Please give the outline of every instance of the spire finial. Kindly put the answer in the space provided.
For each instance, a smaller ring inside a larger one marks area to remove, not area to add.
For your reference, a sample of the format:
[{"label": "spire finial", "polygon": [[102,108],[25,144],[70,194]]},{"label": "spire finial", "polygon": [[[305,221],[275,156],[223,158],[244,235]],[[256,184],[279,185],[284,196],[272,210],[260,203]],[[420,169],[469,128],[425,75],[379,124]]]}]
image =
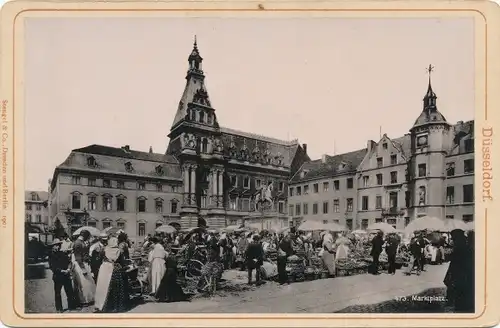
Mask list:
[{"label": "spire finial", "polygon": [[197,37],[198,36],[194,35],[194,48],[197,48]]},{"label": "spire finial", "polygon": [[428,68],[426,68],[426,70],[429,76],[429,84],[431,80],[431,75],[434,70],[434,66],[431,65],[433,64],[429,64]]}]

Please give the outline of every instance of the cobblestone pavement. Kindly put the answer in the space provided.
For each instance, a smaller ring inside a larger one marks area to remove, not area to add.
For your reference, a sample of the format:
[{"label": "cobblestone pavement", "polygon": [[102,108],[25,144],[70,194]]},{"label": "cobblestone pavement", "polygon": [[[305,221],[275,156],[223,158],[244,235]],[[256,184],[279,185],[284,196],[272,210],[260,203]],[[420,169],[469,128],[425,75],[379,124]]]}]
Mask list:
[{"label": "cobblestone pavement", "polygon": [[[414,296],[419,295],[444,297],[445,289],[442,283],[448,265],[426,266],[427,271],[418,276],[405,276],[400,270],[394,276],[383,274],[376,276],[367,274],[297,283],[281,286],[271,281],[259,287],[246,285],[246,272],[228,271],[224,273],[225,286],[211,298],[197,297],[190,302],[168,303],[158,303],[146,302],[135,307],[129,312],[138,313],[295,313],[332,313],[336,312],[363,313],[376,312],[380,313],[411,312],[446,312],[444,301]],[[32,313],[48,313],[55,312],[53,286],[50,270],[46,270],[46,278],[25,281],[26,311]],[[84,308],[80,312],[91,312],[91,308]],[[66,308],[64,292],[63,291],[63,303]]]}]

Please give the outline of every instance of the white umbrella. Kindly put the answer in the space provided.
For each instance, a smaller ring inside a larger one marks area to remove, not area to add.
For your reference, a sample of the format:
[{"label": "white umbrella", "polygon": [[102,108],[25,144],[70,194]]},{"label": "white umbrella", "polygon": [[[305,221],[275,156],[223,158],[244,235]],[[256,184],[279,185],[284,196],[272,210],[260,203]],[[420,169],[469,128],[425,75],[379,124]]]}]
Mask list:
[{"label": "white umbrella", "polygon": [[74,236],[80,235],[82,231],[86,230],[87,232],[88,230],[92,237],[93,236],[100,236],[101,232],[97,228],[89,226],[84,226],[79,228],[73,233],[73,237]]},{"label": "white umbrella", "polygon": [[177,231],[174,226],[168,225],[162,225],[155,229],[155,232],[160,233],[166,233],[168,234],[173,233]]},{"label": "white umbrella", "polygon": [[457,219],[447,219],[445,222],[445,229],[442,231],[449,232],[450,232],[456,229],[459,229],[465,231],[470,230],[468,224],[465,222],[461,220]]},{"label": "white umbrella", "polygon": [[356,234],[365,234],[368,232],[364,230],[356,230],[351,233]]},{"label": "white umbrella", "polygon": [[117,227],[110,227],[106,228],[101,232],[107,235],[115,234],[119,234],[124,232],[123,230]]},{"label": "white umbrella", "polygon": [[470,231],[475,230],[474,223],[473,221],[470,221],[466,223],[467,227],[467,230]]},{"label": "white umbrella", "polygon": [[436,217],[425,216],[423,217],[417,218],[410,222],[405,229],[405,233],[409,235],[410,234],[416,231],[428,230],[431,231],[446,231],[446,229],[444,221]]},{"label": "white umbrella", "polygon": [[391,233],[396,232],[396,229],[391,225],[387,223],[381,222],[377,222],[379,223],[375,223],[368,226],[367,230],[380,230],[385,233]]}]

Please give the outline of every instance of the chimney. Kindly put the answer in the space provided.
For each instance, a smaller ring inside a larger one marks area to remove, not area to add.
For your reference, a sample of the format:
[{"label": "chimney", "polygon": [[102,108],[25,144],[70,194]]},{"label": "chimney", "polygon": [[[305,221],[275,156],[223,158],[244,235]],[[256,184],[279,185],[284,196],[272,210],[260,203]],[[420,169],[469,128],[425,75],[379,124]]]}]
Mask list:
[{"label": "chimney", "polygon": [[302,148],[303,148],[305,154],[307,154],[307,144],[303,143],[305,144],[302,144]]},{"label": "chimney", "polygon": [[367,145],[367,149],[369,153],[372,149],[373,149],[376,144],[377,143],[372,140],[368,140]]},{"label": "chimney", "polygon": [[150,154],[153,153],[153,149],[152,146],[150,146],[149,151]]},{"label": "chimney", "polygon": [[128,145],[126,145],[121,148],[126,152],[130,152],[130,146]]},{"label": "chimney", "polygon": [[321,161],[323,164],[326,163],[327,159],[327,155],[325,154],[323,154],[322,157]]}]

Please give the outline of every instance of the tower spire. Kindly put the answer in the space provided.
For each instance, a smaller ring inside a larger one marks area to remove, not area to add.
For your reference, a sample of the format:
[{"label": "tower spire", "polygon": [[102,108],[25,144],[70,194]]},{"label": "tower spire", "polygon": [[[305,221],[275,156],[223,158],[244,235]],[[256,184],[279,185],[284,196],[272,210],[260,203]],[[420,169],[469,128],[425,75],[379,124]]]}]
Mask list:
[{"label": "tower spire", "polygon": [[431,79],[432,72],[434,71],[434,66],[431,65],[433,64],[429,64],[429,65],[426,69],[428,76],[428,88],[425,96],[423,100],[424,102],[424,111],[435,111],[436,109],[436,101],[437,97],[435,93],[432,88]]}]

